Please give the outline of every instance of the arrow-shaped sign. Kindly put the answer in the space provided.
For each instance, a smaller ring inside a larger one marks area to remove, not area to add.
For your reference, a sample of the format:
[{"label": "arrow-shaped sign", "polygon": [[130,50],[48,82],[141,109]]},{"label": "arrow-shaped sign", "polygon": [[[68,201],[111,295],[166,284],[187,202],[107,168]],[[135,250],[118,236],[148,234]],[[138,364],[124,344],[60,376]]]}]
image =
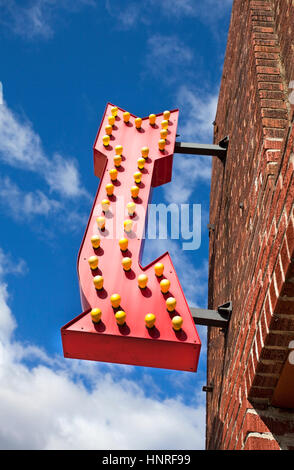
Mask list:
[{"label": "arrow-shaped sign", "polygon": [[151,188],[169,182],[172,174],[172,162],[178,118],[178,109],[141,119],[108,103],[94,145],[94,171],[100,182],[78,257],[78,267],[81,301],[84,312],[61,328],[64,357],[190,371],[196,371],[201,345],[192,316],[168,252],[144,268],[139,262],[142,250],[145,221],[151,194]]}]

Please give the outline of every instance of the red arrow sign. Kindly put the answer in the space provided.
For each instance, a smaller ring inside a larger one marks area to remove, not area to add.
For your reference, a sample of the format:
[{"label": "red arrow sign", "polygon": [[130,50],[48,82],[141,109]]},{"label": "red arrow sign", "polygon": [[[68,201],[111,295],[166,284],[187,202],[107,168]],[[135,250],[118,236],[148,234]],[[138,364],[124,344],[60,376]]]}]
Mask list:
[{"label": "red arrow sign", "polygon": [[[125,112],[119,107],[113,124],[111,120],[113,105],[108,103],[94,145],[94,171],[100,182],[78,257],[78,272],[83,313],[61,328],[64,357],[181,370],[196,371],[200,352],[201,343],[184,295],[168,252],[144,268],[139,262],[143,244],[142,239],[151,188],[169,182],[172,174],[172,162],[178,118],[178,110],[171,111],[167,124],[162,113],[157,115],[155,124],[151,124],[149,118],[145,118],[138,122],[136,116],[130,114],[128,122],[124,122]],[[142,156],[142,147],[147,147],[149,152],[148,156],[144,155],[144,168],[138,171],[138,160]],[[159,149],[160,132],[167,125],[167,131],[163,150]],[[138,286],[138,277],[143,274],[148,277],[147,287],[143,288]],[[123,253],[119,244],[120,237],[127,238],[128,249]],[[155,267],[159,262],[163,264],[165,270],[161,276],[155,274]],[[128,214],[127,206],[129,202],[135,203],[135,211],[133,215]],[[132,226],[131,231],[125,232],[124,227],[124,220],[131,220]],[[100,238],[100,245],[98,249],[93,248],[93,235]],[[132,185],[140,189],[137,198],[133,198],[131,192]],[[167,279],[168,292],[163,293],[161,287],[163,279]],[[141,172],[141,183],[134,183],[134,173]],[[113,195],[109,196],[105,188],[108,184],[113,184]],[[167,307],[170,298],[176,299],[176,307]],[[98,318],[92,315],[92,309],[99,309],[98,314]],[[112,303],[114,294],[118,294],[117,305]],[[112,169],[117,170],[117,178],[112,182],[113,174]],[[107,131],[110,135],[109,144],[104,138]],[[93,261],[92,270],[89,264],[89,259],[94,256]],[[152,327],[154,317],[147,317],[151,312],[155,317],[155,323]],[[102,206],[101,202],[106,199],[110,202]],[[105,227],[97,225],[105,221]],[[148,318],[152,321],[147,325]],[[94,267],[98,260],[98,267]]]}]

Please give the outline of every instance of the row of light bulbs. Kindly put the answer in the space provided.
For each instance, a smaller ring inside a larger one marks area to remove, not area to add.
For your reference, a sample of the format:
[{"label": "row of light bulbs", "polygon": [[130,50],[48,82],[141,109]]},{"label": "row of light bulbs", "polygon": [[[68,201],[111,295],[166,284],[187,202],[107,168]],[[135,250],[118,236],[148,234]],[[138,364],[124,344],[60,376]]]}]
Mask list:
[{"label": "row of light bulbs", "polygon": [[[113,309],[119,309],[115,313],[116,323],[121,326],[126,323],[126,312],[120,309],[121,297],[119,294],[116,293],[111,295],[110,300]],[[183,323],[183,317],[176,315],[171,319],[172,326],[175,331],[181,330]],[[152,313],[148,313],[145,317],[145,326],[150,329],[154,327],[156,322],[156,316]],[[102,313],[101,309],[95,308],[91,310],[91,318],[94,323],[98,323],[101,321]],[[166,307],[169,313],[174,313],[176,306],[176,300],[173,296],[166,299]],[[145,289],[147,286],[148,278],[146,274],[142,274],[138,276],[138,285],[140,289]],[[164,294],[168,293],[171,281],[165,278],[161,280],[160,285],[161,290]],[[156,277],[160,277],[163,275],[164,267],[163,263],[157,263],[154,267]],[[102,276],[96,276],[93,280],[96,289],[100,291],[103,287],[103,280]]]},{"label": "row of light bulbs", "polygon": [[[165,148],[167,135],[168,135],[168,129],[170,114],[170,110],[163,111],[163,118],[164,118],[161,122],[160,140],[158,142],[158,147],[162,152]],[[105,127],[106,134],[102,137],[103,144],[106,148],[109,145],[114,123],[118,112],[118,107],[111,107],[111,114],[108,118],[108,123]],[[149,114],[149,124],[154,127],[156,123],[156,114]],[[135,127],[140,131],[142,124],[142,118],[138,117],[135,120]],[[123,112],[123,119],[126,124],[130,121],[130,112]]]},{"label": "row of light bulbs", "polygon": [[[113,184],[117,179],[118,172],[116,168],[109,169],[110,178],[112,182],[107,184],[105,188],[107,196],[112,197],[115,189]],[[139,194],[139,187],[137,186],[141,181],[142,177],[142,173],[138,171],[133,174],[135,185],[131,187],[131,195],[133,199],[137,199]],[[140,169],[144,168],[145,162],[148,157],[149,153],[149,147],[142,147],[141,152],[142,157],[138,159],[138,168]],[[114,158],[114,163],[116,167],[120,166],[122,158],[121,156],[123,151],[122,145],[116,145],[115,150],[116,154]],[[104,216],[100,216],[96,219],[99,229],[104,230],[105,228],[106,220]],[[127,204],[128,213],[130,217],[134,216],[136,204],[132,201]],[[106,214],[109,210],[110,206],[110,201],[107,199],[103,199],[101,202],[102,209]],[[133,222],[129,219],[124,221],[124,230],[129,233],[132,229]]]},{"label": "row of light bulbs", "polygon": [[[181,316],[177,315],[172,318],[172,328],[177,331],[182,328],[183,320]],[[95,289],[99,291],[103,289],[104,278],[100,275],[98,275],[93,278],[93,282]],[[139,289],[143,289],[147,288],[148,278],[146,274],[140,274],[137,279]],[[167,297],[166,304],[167,310],[171,313],[175,312],[176,304],[176,299],[173,297]],[[170,287],[170,282],[167,278],[163,278],[160,282],[160,289],[163,294],[168,294]],[[99,261],[98,257],[95,254],[88,259],[89,265],[92,271],[97,270]],[[145,323],[148,328],[153,328],[155,324],[156,318],[154,314],[147,314],[145,318]],[[125,311],[119,310],[115,315],[118,325],[124,325],[126,318]],[[100,322],[102,313],[100,309],[94,309],[91,311],[91,316],[94,323]],[[163,276],[164,268],[163,263],[156,263],[154,267],[155,275],[159,278]],[[113,294],[110,299],[113,308],[118,308],[120,305],[121,298],[119,294]],[[131,270],[132,260],[128,257],[123,257],[122,262],[123,269],[127,272]],[[124,238],[119,240],[120,251],[124,252],[128,250],[128,239]],[[93,235],[92,239],[91,239],[93,247],[98,248],[100,245],[100,239],[97,235]],[[100,314],[98,316],[98,310],[99,310]]]}]

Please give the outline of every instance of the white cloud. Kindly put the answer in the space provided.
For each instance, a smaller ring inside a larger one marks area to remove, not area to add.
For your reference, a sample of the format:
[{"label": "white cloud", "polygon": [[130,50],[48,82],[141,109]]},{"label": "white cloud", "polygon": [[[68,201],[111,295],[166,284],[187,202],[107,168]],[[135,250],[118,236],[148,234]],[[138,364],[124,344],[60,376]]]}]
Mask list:
[{"label": "white cloud", "polygon": [[[197,10],[199,6],[199,2],[197,2],[197,3],[192,0],[174,0],[174,1],[170,3],[169,8],[162,8],[163,12],[167,15],[184,16],[190,15],[195,16],[197,12]],[[151,1],[155,4],[155,0]]]},{"label": "white cloud", "polygon": [[[59,357],[51,358],[43,351],[33,345],[27,345],[17,342],[13,338],[16,322],[9,307],[7,287],[1,278],[0,283],[0,413],[1,417],[0,442],[0,449],[125,449],[203,449],[205,430],[205,406],[203,396],[200,401],[194,400],[191,406],[186,406],[179,392],[174,398],[161,399],[154,397],[151,381],[144,390],[142,384],[127,377],[119,367],[117,376],[111,367],[107,372],[95,363],[65,360]],[[87,389],[83,383],[81,375],[91,381],[91,387]],[[28,367],[30,358],[34,366]]]},{"label": "white cloud", "polygon": [[[182,139],[191,139],[207,143],[207,140],[212,140],[213,132],[213,123],[215,116],[218,98],[218,93],[210,94],[203,90],[199,91],[199,90],[196,91],[184,85],[179,88],[177,95],[177,99],[178,105],[181,110],[179,127],[179,131]],[[205,88],[205,84],[203,84],[203,88]]]},{"label": "white cloud", "polygon": [[26,262],[22,259],[18,260],[12,259],[12,257],[6,254],[5,255],[3,251],[0,247],[0,280],[3,278],[4,274],[8,274],[12,273],[15,275],[22,275],[27,274],[28,270],[28,268]]},{"label": "white cloud", "polygon": [[[194,9],[195,16],[197,15],[203,21],[211,25],[215,25],[215,23],[228,14],[231,9],[234,0],[206,0],[199,2],[196,0],[198,7]],[[191,1],[195,6],[195,1]],[[181,0],[176,1],[181,2]]]},{"label": "white cloud", "polygon": [[[177,139],[182,142],[194,142],[211,144],[213,136],[213,122],[215,118],[218,96],[217,94],[209,94],[205,92],[194,91],[186,86],[181,86],[178,91],[177,96],[177,101],[179,109],[181,110],[178,131],[181,136]],[[193,192],[203,184],[209,185],[211,176],[211,157],[207,156],[197,156],[175,155],[173,166],[173,178],[171,182],[163,187],[164,197],[168,203],[177,202],[192,202],[190,199]]]},{"label": "white cloud", "polygon": [[[140,14],[141,14],[142,5],[128,1],[126,5],[121,3],[117,4],[111,0],[105,0],[105,6],[106,10],[111,17],[115,19],[120,18],[116,26],[119,30],[127,30],[131,28],[136,25],[139,20],[140,23],[143,19]],[[123,9],[121,8],[123,5]]]},{"label": "white cloud", "polygon": [[164,64],[171,62],[178,64],[178,65],[187,64],[191,62],[193,58],[193,53],[191,49],[183,43],[179,37],[175,35],[171,35],[169,36],[160,34],[156,34],[149,38],[147,44],[149,49],[150,59],[157,62],[153,65],[160,67]]},{"label": "white cloud", "polygon": [[68,197],[78,197],[85,196],[87,199],[89,196],[86,190],[81,186],[80,177],[77,167],[74,161],[63,158],[60,154],[55,154],[52,159],[52,160],[48,166],[47,172],[45,176],[46,180],[49,185],[51,190],[59,193],[63,196]]},{"label": "white cloud", "polygon": [[58,211],[61,209],[61,205],[59,201],[53,199],[49,199],[44,193],[38,190],[27,192],[23,191],[7,177],[3,178],[0,178],[0,203],[6,212],[8,210],[9,215],[16,219],[22,219],[36,215],[44,215],[46,216],[50,213]]},{"label": "white cloud", "polygon": [[50,191],[57,192],[63,196],[68,197],[74,197],[87,196],[87,193],[81,185],[75,160],[65,158],[60,155],[54,155],[52,159],[44,152],[39,135],[35,133],[31,125],[28,121],[22,122],[4,102],[0,107],[0,160],[7,165],[37,173],[45,180],[49,187]]},{"label": "white cloud", "polygon": [[95,6],[95,0],[75,0],[75,2],[71,2],[68,0],[34,0],[23,2],[21,5],[14,0],[0,0],[0,13],[1,11],[0,24],[8,28],[14,33],[26,39],[42,38],[47,39],[53,36],[56,21],[60,10],[64,12],[68,11],[73,12],[79,11],[83,6]]},{"label": "white cloud", "polygon": [[231,8],[233,0],[201,0],[174,0],[167,5],[165,2],[158,2],[158,0],[146,0],[143,2],[120,2],[117,0],[105,0],[105,7],[108,13],[115,20],[114,25],[116,29],[125,30],[143,26],[151,26],[154,31],[154,25],[157,19],[162,24],[166,25],[166,21],[178,22],[192,17],[196,22],[198,20],[210,27],[215,34],[214,28],[217,22],[220,29],[221,25],[220,22],[229,12]]},{"label": "white cloud", "polygon": [[190,74],[190,65],[193,60],[194,55],[192,49],[188,46],[176,35],[153,34],[147,41],[147,53],[144,62],[144,74],[151,74],[159,78],[166,83],[170,84],[182,78],[185,69],[186,79]]},{"label": "white cloud", "polygon": [[[10,337],[15,328],[16,324],[15,319],[12,317],[11,312],[7,304],[8,296],[7,285],[1,281],[0,288],[0,343],[1,341],[4,345]],[[1,360],[1,346],[0,348],[0,362]],[[1,378],[1,373],[0,376]]]}]

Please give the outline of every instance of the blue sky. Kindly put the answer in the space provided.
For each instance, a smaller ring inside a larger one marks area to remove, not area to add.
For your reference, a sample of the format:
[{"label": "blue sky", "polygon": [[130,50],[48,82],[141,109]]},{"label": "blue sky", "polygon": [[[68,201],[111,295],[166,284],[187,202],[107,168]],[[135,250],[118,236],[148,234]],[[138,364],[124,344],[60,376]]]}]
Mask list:
[{"label": "blue sky", "polygon": [[[99,181],[93,174],[92,146],[107,102],[111,102],[141,117],[179,107],[179,140],[211,143],[213,126],[230,17],[231,0],[175,0],[169,3],[152,0],[133,2],[78,0],[34,0],[28,1],[0,0],[1,95],[0,114],[0,378],[0,449],[203,449],[205,444],[205,395],[201,390],[206,381],[206,327],[198,328],[203,343],[198,373],[190,373],[63,359],[59,328],[81,312],[76,266],[78,252]],[[208,220],[211,158],[175,155],[172,182],[154,190],[152,202],[202,204],[202,236],[200,249],[193,251],[181,251],[181,240],[146,240],[143,259],[146,264],[169,249],[189,305],[207,307]]]}]

